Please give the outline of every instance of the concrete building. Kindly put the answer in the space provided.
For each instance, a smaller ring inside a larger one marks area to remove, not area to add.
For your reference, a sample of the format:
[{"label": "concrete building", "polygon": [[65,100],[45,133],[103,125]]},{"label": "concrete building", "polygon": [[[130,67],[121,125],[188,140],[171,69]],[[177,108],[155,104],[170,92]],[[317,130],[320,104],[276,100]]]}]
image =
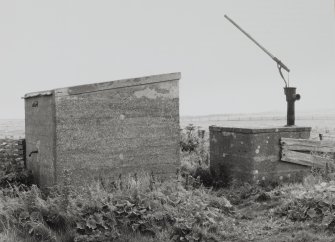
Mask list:
[{"label": "concrete building", "polygon": [[61,182],[64,170],[69,170],[72,174],[72,180],[76,183],[81,184],[92,179],[116,177],[120,174],[133,173],[143,170],[165,176],[173,174],[179,165],[179,84],[180,73],[173,73],[122,80],[63,88],[47,91],[25,94],[25,120],[27,167],[32,170],[37,183],[44,187]]},{"label": "concrete building", "polygon": [[265,128],[241,128],[225,127],[209,126],[210,136],[210,171],[217,181],[228,184],[234,179],[240,181],[254,183],[262,181],[301,181],[303,176],[306,172],[310,171],[310,167],[298,164],[281,161],[281,147],[280,142],[281,138],[292,138],[307,139],[310,137],[311,127],[299,127],[295,126],[287,127]]}]

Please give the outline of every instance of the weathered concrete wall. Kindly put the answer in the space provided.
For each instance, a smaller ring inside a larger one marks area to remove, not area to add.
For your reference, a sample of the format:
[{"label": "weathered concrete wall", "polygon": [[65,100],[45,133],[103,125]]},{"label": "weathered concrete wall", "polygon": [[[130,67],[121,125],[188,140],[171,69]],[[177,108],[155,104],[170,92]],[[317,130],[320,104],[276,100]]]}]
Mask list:
[{"label": "weathered concrete wall", "polygon": [[[79,86],[54,90],[52,96],[46,101],[43,114],[35,110],[35,115],[30,114],[30,107],[35,99],[46,98],[38,96],[38,93],[32,94],[26,100],[26,133],[26,138],[29,143],[29,151],[36,147],[37,142],[45,137],[51,135],[53,139],[42,141],[53,146],[55,150],[43,148],[48,154],[46,158],[48,164],[53,164],[53,158],[56,165],[47,171],[39,169],[39,178],[44,174],[50,176],[48,182],[41,179],[38,181],[48,184],[61,181],[64,169],[70,170],[74,182],[82,183],[87,180],[100,178],[115,177],[121,174],[143,170],[163,176],[168,176],[173,173],[179,165],[179,93],[178,82],[180,78],[180,72],[171,74],[161,75]],[[45,130],[45,126],[39,127],[36,123],[46,123],[51,122],[54,126],[54,133],[49,133]],[[52,169],[55,175],[49,174]],[[40,167],[40,162],[34,162]],[[49,119],[45,115],[53,117]]]},{"label": "weathered concrete wall", "polygon": [[54,164],[55,160],[55,155],[54,151],[55,145],[55,141],[54,104],[54,96],[51,92],[50,94],[30,97],[25,99],[25,125],[26,147],[26,161],[28,169],[32,170],[35,182],[44,186],[49,186],[53,184],[55,177],[55,168]]},{"label": "weathered concrete wall", "polygon": [[280,141],[281,137],[299,138],[308,139],[310,135],[311,128],[301,127],[286,127],[258,129],[234,128],[229,128],[210,126],[210,168],[213,175],[219,180],[225,183],[229,183],[233,179],[251,182],[255,182],[263,180],[272,180],[276,179],[283,180],[300,179],[303,172],[310,169],[308,167],[280,161]]}]

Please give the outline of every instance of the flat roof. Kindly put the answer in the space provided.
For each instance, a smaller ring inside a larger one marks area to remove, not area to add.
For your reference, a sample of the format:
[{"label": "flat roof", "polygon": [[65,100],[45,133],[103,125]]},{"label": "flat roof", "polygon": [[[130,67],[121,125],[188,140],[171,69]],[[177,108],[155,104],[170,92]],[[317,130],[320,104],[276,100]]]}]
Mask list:
[{"label": "flat roof", "polygon": [[284,132],[296,132],[307,131],[311,131],[311,127],[291,126],[271,127],[266,127],[264,128],[260,127],[256,128],[254,127],[250,128],[242,127],[244,128],[234,127],[221,127],[213,125],[214,126],[209,126],[209,129],[215,131],[219,131],[237,133],[251,134],[264,133]]},{"label": "flat roof", "polygon": [[180,72],[175,73],[171,73],[155,75],[141,77],[125,79],[118,80],[105,82],[96,83],[74,86],[70,87],[53,89],[53,90],[34,92],[25,94],[24,99],[41,96],[51,96],[54,92],[57,96],[68,95],[76,95],[80,94],[100,91],[105,90],[135,86],[144,85],[154,83],[165,82],[167,81],[178,80],[182,77]]}]

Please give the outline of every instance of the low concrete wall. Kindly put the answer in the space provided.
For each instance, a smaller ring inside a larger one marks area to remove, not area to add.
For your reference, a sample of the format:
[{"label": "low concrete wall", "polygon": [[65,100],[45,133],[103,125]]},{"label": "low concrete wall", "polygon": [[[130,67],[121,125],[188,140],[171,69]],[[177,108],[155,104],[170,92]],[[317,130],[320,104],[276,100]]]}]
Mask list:
[{"label": "low concrete wall", "polygon": [[0,139],[0,174],[1,176],[5,174],[10,171],[10,169],[16,170],[14,169],[18,168],[25,167],[25,140],[23,139]]},{"label": "low concrete wall", "polygon": [[285,162],[281,161],[281,152],[280,140],[282,137],[291,138],[296,138],[309,139],[311,128],[307,127],[289,127],[267,128],[233,128],[210,126],[210,169],[216,180],[224,183],[228,183],[235,179],[247,182],[256,182],[272,180],[301,180],[303,173],[311,169],[309,167]]}]

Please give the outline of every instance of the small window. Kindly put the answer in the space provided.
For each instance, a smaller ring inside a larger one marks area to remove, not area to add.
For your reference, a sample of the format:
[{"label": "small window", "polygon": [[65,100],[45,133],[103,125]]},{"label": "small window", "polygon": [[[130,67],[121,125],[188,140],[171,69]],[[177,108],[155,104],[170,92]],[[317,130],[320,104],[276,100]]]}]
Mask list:
[{"label": "small window", "polygon": [[38,101],[34,101],[32,104],[32,107],[38,107]]}]

